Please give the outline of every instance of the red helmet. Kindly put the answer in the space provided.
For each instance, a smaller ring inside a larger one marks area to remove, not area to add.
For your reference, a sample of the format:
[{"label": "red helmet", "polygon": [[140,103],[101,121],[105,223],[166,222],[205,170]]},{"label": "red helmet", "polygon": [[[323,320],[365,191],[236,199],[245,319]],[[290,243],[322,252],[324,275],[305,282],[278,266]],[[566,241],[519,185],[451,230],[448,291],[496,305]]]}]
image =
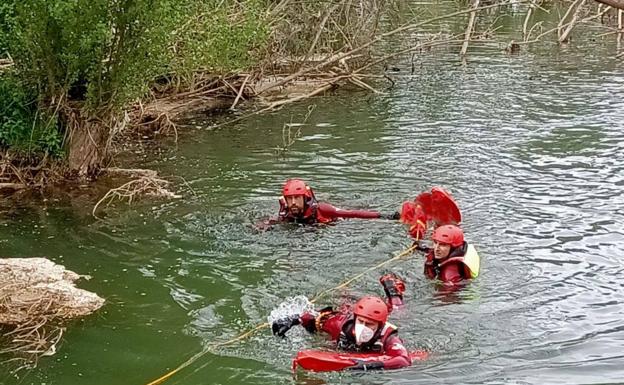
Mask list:
[{"label": "red helmet", "polygon": [[353,313],[357,316],[361,316],[382,323],[386,323],[388,316],[388,309],[387,305],[383,300],[378,297],[370,296],[361,298],[354,306],[354,310],[355,309]]},{"label": "red helmet", "polygon": [[301,195],[307,196],[311,196],[311,190],[304,181],[297,179],[290,179],[285,183],[282,192],[283,197]]},{"label": "red helmet", "polygon": [[464,234],[461,228],[455,225],[444,225],[435,229],[432,235],[432,239],[437,242],[442,243],[449,244],[454,247],[460,247],[464,242]]}]

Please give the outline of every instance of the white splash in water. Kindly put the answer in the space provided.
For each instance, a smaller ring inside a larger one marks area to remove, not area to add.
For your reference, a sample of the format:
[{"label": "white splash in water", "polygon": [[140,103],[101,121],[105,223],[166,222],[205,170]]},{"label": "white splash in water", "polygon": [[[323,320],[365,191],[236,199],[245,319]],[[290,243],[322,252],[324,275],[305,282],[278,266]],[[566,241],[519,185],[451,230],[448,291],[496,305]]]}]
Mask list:
[{"label": "white splash in water", "polygon": [[272,310],[267,319],[270,324],[277,320],[293,315],[300,315],[304,313],[310,313],[316,316],[318,313],[314,310],[314,306],[305,296],[302,295],[294,297],[290,297],[280,304],[277,308]]}]

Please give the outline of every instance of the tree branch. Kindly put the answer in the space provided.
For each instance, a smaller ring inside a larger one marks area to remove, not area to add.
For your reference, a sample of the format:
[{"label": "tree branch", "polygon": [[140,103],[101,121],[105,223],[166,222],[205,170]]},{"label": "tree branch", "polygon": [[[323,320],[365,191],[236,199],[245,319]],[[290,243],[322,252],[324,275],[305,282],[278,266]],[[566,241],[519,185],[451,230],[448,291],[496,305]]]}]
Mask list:
[{"label": "tree branch", "polygon": [[617,9],[624,10],[624,0],[594,0],[596,1],[603,4],[610,6]]}]

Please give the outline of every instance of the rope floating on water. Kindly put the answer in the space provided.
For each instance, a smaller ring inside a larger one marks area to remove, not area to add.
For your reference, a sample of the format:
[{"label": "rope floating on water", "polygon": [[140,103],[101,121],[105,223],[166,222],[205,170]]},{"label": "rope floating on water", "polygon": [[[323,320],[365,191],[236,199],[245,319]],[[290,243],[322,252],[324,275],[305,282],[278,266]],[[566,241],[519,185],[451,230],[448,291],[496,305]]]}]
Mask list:
[{"label": "rope floating on water", "polygon": [[[189,366],[208,353],[213,352],[217,348],[233,344],[235,342],[240,341],[254,334],[259,331],[269,327],[269,323],[265,322],[232,339],[222,342],[218,342],[207,346],[201,351],[194,355],[174,369],[170,371],[158,378],[146,384],[147,385],[157,385],[161,384],[183,369]],[[370,272],[380,268],[392,262],[400,259],[412,253],[416,248],[415,244],[412,246],[393,257],[367,269],[336,286],[318,293],[310,302],[314,303],[327,294],[348,286],[349,284]]]}]

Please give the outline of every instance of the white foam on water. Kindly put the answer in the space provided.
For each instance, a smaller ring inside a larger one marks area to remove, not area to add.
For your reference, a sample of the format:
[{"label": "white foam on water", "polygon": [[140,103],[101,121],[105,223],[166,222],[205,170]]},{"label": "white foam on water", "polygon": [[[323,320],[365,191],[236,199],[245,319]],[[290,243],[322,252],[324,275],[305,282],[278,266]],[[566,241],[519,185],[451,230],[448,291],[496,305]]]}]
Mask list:
[{"label": "white foam on water", "polygon": [[314,305],[310,302],[308,298],[302,295],[293,297],[289,297],[276,308],[271,311],[267,318],[268,322],[271,323],[279,319],[294,315],[300,315],[304,313],[310,313],[315,315],[319,314],[314,310]]}]

